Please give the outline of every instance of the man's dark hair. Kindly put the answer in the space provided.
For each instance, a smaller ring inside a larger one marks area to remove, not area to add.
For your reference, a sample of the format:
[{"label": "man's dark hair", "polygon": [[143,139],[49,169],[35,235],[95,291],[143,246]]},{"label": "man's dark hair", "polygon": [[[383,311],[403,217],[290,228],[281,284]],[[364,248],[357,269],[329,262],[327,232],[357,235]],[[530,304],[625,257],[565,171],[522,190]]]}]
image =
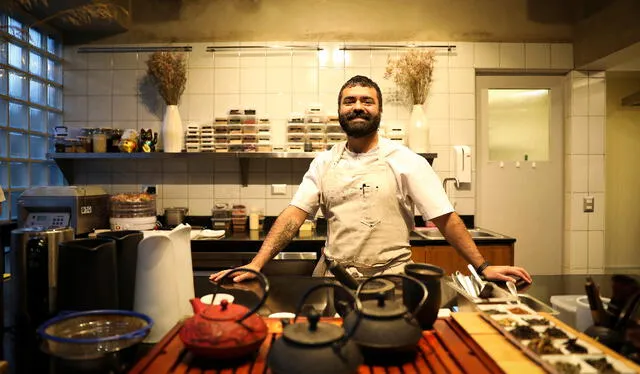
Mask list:
[{"label": "man's dark hair", "polygon": [[371,87],[375,89],[378,97],[379,111],[382,112],[382,96],[381,91],[379,87],[376,82],[365,76],[360,75],[356,75],[348,80],[348,81],[344,83],[340,90],[338,100],[338,107],[340,107],[342,96],[343,90],[346,88],[354,87],[358,86],[363,87]]}]

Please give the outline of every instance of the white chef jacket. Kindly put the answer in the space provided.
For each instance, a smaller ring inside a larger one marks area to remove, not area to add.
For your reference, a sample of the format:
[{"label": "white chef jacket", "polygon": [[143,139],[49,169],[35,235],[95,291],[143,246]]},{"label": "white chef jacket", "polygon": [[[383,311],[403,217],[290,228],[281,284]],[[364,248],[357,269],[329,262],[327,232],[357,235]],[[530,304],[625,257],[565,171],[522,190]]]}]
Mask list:
[{"label": "white chef jacket", "polygon": [[[356,165],[361,166],[376,162],[379,146],[386,151],[385,158],[393,171],[397,184],[397,195],[400,205],[406,213],[403,218],[409,228],[413,228],[414,207],[418,210],[423,217],[425,221],[454,211],[439,178],[425,158],[413,152],[403,145],[380,136],[378,146],[366,153],[355,153],[346,149],[336,167],[343,168],[352,168]],[[332,150],[328,150],[321,153],[313,160],[290,204],[303,210],[313,217],[320,207],[324,215],[328,216],[324,206],[320,206],[320,180],[332,161]],[[332,149],[337,149],[335,145]]]}]

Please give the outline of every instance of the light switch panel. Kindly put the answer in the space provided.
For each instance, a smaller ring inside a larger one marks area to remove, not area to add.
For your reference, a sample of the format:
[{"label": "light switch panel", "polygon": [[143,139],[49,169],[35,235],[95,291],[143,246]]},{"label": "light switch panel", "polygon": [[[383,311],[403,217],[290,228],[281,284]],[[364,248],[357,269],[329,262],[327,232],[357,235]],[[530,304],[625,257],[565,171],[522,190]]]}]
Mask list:
[{"label": "light switch panel", "polygon": [[588,213],[593,212],[594,212],[594,197],[592,196],[585,196],[583,200],[583,211]]},{"label": "light switch panel", "polygon": [[287,185],[285,184],[272,184],[272,195],[286,195],[286,189]]}]

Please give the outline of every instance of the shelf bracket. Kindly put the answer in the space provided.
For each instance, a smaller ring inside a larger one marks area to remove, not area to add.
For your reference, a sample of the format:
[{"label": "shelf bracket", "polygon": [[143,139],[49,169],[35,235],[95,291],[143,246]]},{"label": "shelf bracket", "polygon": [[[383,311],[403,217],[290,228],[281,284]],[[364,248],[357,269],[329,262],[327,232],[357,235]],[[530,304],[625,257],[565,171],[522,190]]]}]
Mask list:
[{"label": "shelf bracket", "polygon": [[240,174],[241,179],[241,183],[243,187],[248,187],[249,167],[250,159],[248,158],[239,158]]},{"label": "shelf bracket", "polygon": [[75,169],[74,160],[68,159],[55,159],[56,164],[61,171],[65,179],[69,185],[74,185]]}]

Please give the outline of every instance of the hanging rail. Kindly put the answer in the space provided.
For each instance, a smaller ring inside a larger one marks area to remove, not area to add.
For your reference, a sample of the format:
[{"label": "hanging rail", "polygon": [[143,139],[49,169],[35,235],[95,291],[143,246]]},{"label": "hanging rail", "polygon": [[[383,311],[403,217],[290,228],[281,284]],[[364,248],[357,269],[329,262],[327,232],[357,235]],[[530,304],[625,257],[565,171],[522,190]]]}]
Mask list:
[{"label": "hanging rail", "polygon": [[192,46],[184,45],[186,46],[144,46],[132,47],[120,46],[98,47],[79,47],[76,53],[132,53],[155,52],[192,52]]},{"label": "hanging rail", "polygon": [[249,46],[210,46],[206,47],[206,52],[228,51],[243,50],[271,49],[278,50],[292,50],[315,51],[320,51],[325,49],[317,46],[307,46],[277,45],[251,45]]},{"label": "hanging rail", "polygon": [[350,50],[354,51],[361,50],[382,50],[405,49],[419,48],[436,49],[447,49],[448,52],[452,52],[457,47],[454,45],[423,45],[405,44],[400,45],[346,45],[339,50],[349,51]]}]

